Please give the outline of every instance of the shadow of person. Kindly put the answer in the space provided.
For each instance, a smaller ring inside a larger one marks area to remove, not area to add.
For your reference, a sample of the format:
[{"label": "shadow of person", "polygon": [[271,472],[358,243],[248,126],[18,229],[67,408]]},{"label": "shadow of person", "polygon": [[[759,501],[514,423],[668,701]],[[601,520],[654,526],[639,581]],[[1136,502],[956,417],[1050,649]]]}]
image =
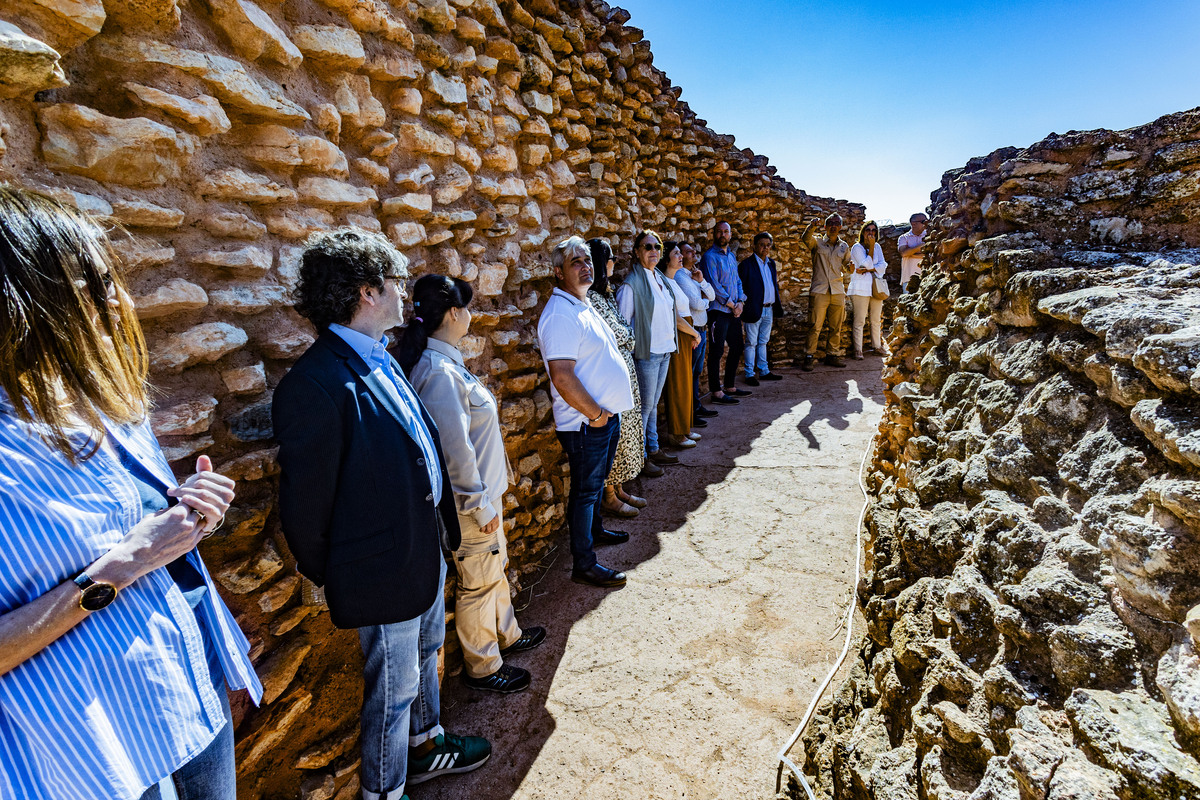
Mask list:
[{"label": "shadow of person", "polygon": [[850,424],[850,416],[863,413],[864,407],[863,397],[859,392],[859,382],[855,375],[863,370],[832,368],[825,371],[845,376],[843,380],[832,379],[827,375],[819,382],[810,382],[810,385],[819,387],[819,394],[806,400],[811,404],[808,412],[797,424],[797,428],[807,441],[809,449],[821,450],[821,444],[813,428],[824,425],[830,428],[841,431],[847,430]]}]

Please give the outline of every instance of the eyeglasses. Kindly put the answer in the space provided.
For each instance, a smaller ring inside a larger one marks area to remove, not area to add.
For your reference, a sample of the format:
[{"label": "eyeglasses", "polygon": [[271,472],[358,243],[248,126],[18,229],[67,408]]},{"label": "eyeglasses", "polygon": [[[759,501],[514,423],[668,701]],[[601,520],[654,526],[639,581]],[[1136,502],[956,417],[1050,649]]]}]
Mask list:
[{"label": "eyeglasses", "polygon": [[642,245],[642,249],[647,252],[652,251],[662,251],[662,244],[653,244],[647,243]]}]

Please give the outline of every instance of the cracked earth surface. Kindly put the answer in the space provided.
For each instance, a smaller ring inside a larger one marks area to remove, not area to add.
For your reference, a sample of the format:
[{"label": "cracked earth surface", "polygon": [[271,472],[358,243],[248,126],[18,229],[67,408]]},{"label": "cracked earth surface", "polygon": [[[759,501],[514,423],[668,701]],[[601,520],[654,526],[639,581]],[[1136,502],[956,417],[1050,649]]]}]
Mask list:
[{"label": "cracked earth surface", "polygon": [[808,374],[786,369],[784,381],[763,384],[736,407],[721,407],[696,448],[679,453],[682,465],[668,468],[665,477],[640,482],[649,506],[634,520],[606,519],[606,527],[630,531],[630,543],[597,551],[602,563],[627,571],[628,586],[609,592],[571,583],[565,536],[543,580],[517,598],[521,624],[546,626],[549,638],[539,649],[511,657],[511,662],[533,672],[533,688],[521,694],[502,696],[465,689],[458,675],[447,676],[443,690],[443,723],[453,732],[488,736],[495,750],[489,763],[474,773],[444,778],[409,789],[413,800],[464,798],[537,800],[653,798],[768,798],[774,796],[777,752],[790,736],[818,683],[836,658],[842,644],[841,617],[852,590],[855,528],[863,499],[857,481],[858,466],[882,416],[882,389],[877,358],[842,369],[821,368]]}]

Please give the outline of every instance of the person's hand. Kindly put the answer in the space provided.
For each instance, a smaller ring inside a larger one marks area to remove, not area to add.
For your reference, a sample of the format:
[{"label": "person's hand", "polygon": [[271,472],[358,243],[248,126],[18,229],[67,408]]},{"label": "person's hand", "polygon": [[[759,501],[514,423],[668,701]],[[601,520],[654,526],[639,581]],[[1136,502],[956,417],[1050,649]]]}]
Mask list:
[{"label": "person's hand", "polygon": [[235,482],[231,479],[212,471],[213,467],[210,457],[201,454],[196,462],[196,472],[179,486],[168,490],[167,495],[177,498],[180,502],[201,515],[200,526],[205,534],[215,530],[225,515],[233,499]]},{"label": "person's hand", "polygon": [[487,523],[480,528],[480,532],[484,534],[490,534],[494,532],[499,528],[500,522],[500,516],[496,515]]},{"label": "person's hand", "polygon": [[744,307],[742,303],[738,303],[734,305],[733,314],[734,317],[740,317],[743,311]]},{"label": "person's hand", "polygon": [[699,344],[700,340],[698,336],[694,336],[690,338],[692,339],[691,348],[693,350],[697,349]]},{"label": "person's hand", "polygon": [[591,427],[602,427],[607,424],[609,420],[613,415],[612,413],[607,410],[602,410],[600,416],[594,421],[589,421],[588,424]]}]

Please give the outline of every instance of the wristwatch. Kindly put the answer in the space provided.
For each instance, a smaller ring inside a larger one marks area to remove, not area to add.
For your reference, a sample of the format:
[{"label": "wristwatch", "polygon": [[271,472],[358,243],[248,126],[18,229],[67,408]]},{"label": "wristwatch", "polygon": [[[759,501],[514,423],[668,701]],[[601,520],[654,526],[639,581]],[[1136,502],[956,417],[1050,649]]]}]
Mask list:
[{"label": "wristwatch", "polygon": [[81,590],[79,604],[82,609],[89,611],[96,611],[102,609],[111,603],[117,597],[117,590],[114,585],[95,581],[84,572],[72,580]]}]

